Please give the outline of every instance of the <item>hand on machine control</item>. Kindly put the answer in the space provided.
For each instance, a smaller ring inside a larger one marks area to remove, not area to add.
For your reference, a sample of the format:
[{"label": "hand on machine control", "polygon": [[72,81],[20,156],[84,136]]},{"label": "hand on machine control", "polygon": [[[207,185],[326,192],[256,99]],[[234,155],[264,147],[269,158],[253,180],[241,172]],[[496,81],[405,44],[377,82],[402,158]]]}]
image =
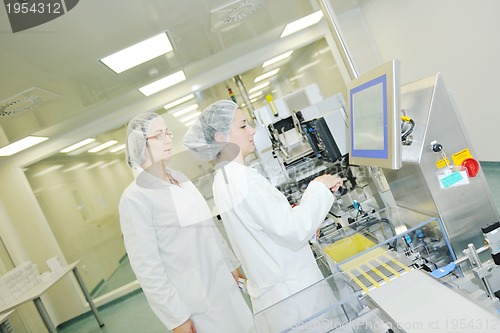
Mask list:
[{"label": "hand on machine control", "polygon": [[337,175],[332,175],[326,174],[315,178],[314,181],[318,181],[322,183],[326,186],[333,192],[338,191],[343,184],[343,179],[341,178]]}]

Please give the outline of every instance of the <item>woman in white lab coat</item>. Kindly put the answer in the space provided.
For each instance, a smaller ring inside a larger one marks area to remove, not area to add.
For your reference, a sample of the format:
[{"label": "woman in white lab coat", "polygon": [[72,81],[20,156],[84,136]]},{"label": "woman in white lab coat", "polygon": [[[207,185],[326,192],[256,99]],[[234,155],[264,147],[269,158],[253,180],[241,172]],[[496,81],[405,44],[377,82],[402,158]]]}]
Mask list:
[{"label": "woman in white lab coat", "polygon": [[171,133],[160,116],[153,113],[144,113],[132,119],[128,125],[126,146],[127,161],[134,170],[136,177],[123,193],[119,204],[120,222],[126,249],[134,272],[153,311],[166,327],[176,333],[219,333],[250,332],[254,331],[251,313],[243,298],[235,280],[238,276],[238,262],[227,246],[214,223],[209,209],[203,197],[193,184],[181,174],[166,167],[171,154]]},{"label": "woman in white lab coat", "polygon": [[243,111],[232,101],[222,100],[211,105],[201,113],[197,121],[188,131],[184,137],[184,144],[191,150],[208,159],[215,159],[218,169],[214,180],[213,189],[215,201],[234,252],[240,261],[247,278],[247,288],[252,301],[253,313],[258,312],[315,283],[323,278],[308,242],[313,236],[324,220],[335,198],[331,192],[337,190],[343,182],[338,176],[324,175],[317,178],[308,185],[298,206],[292,208],[283,194],[253,168],[245,166],[244,158],[254,151],[253,139],[255,131],[248,123]]}]

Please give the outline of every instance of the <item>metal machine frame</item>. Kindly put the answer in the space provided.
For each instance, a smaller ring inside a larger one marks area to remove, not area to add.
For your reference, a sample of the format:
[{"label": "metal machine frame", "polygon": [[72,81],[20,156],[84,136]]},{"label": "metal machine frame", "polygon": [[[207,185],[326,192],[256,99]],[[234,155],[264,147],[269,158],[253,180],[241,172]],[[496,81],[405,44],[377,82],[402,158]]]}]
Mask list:
[{"label": "metal machine frame", "polygon": [[415,122],[415,127],[412,134],[413,138],[411,145],[403,146],[402,153],[403,167],[398,170],[383,170],[397,205],[402,207],[436,216],[440,218],[449,237],[453,251],[457,254],[468,247],[469,242],[479,248],[483,245],[484,238],[480,228],[499,219],[499,215],[494,205],[487,182],[481,169],[475,178],[469,178],[469,183],[462,186],[452,186],[442,189],[437,174],[439,170],[436,163],[442,159],[443,155],[432,150],[430,142],[438,142],[449,156],[467,149],[475,156],[474,150],[467,136],[457,112],[454,103],[447,90],[441,75],[437,75],[403,85],[401,89],[401,106]]}]

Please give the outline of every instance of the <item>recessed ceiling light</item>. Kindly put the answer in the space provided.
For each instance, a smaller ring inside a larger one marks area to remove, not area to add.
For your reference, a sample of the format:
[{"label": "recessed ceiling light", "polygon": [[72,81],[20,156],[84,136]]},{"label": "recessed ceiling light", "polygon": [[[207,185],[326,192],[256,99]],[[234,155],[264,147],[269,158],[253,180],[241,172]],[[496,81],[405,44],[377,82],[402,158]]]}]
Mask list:
[{"label": "recessed ceiling light", "polygon": [[70,172],[81,168],[87,165],[89,163],[85,162],[83,162],[78,164],[77,164],[73,166],[63,170],[61,171],[64,173]]},{"label": "recessed ceiling light", "polygon": [[328,46],[326,47],[325,47],[316,51],[313,55],[313,57],[316,57],[328,52],[331,52],[331,50]]},{"label": "recessed ceiling light", "polygon": [[102,59],[101,62],[103,63],[116,73],[120,73],[126,70],[164,54],[173,50],[173,48],[165,32],[158,35],[138,43],[115,53]]},{"label": "recessed ceiling light", "polygon": [[250,89],[248,92],[250,94],[257,91],[261,90],[267,87],[268,85],[269,87],[270,82],[265,82]]},{"label": "recessed ceiling light", "polygon": [[309,63],[303,66],[298,69],[297,68],[297,73],[300,73],[306,70],[319,64],[320,62],[319,60],[315,60],[315,61]]},{"label": "recessed ceiling light", "polygon": [[40,143],[48,139],[48,137],[28,136],[24,138],[1,148],[0,149],[0,156],[10,156],[14,154],[24,150]]},{"label": "recessed ceiling light", "polygon": [[105,164],[99,166],[100,169],[110,166],[119,162],[119,160],[115,159]]},{"label": "recessed ceiling light", "polygon": [[120,145],[110,150],[111,153],[119,152],[120,151],[124,149],[125,149],[126,145],[125,144],[121,144],[123,145]]},{"label": "recessed ceiling light", "polygon": [[90,149],[95,147],[99,145],[100,143],[96,141],[93,142],[87,145],[77,149],[69,153],[68,152],[68,156],[76,156],[86,152]]},{"label": "recessed ceiling light", "polygon": [[286,25],[280,37],[281,38],[285,37],[298,31],[308,27],[319,22],[323,15],[322,11],[318,11],[297,20]]},{"label": "recessed ceiling light", "polygon": [[88,151],[89,153],[93,153],[98,152],[102,150],[112,146],[116,144],[119,141],[115,140],[111,140],[104,143],[89,150]]},{"label": "recessed ceiling light", "polygon": [[196,109],[200,106],[198,104],[194,104],[190,106],[177,111],[171,114],[175,117],[178,117],[188,113],[194,110],[198,110]]},{"label": "recessed ceiling light", "polygon": [[305,75],[303,74],[299,74],[301,75],[296,75],[288,79],[288,81],[294,81],[299,79],[303,77]]},{"label": "recessed ceiling light", "polygon": [[194,94],[190,94],[186,96],[185,96],[174,101],[165,105],[164,104],[164,109],[168,110],[189,100],[194,98]]},{"label": "recessed ceiling light", "polygon": [[247,97],[250,99],[251,100],[263,94],[263,93],[261,90],[260,92],[253,94]]},{"label": "recessed ceiling light", "polygon": [[149,96],[157,92],[167,88],[187,79],[183,71],[182,70],[158,80],[142,87],[138,90],[146,96]]},{"label": "recessed ceiling light", "polygon": [[276,68],[259,76],[255,78],[254,83],[256,83],[266,79],[273,76],[277,74],[280,69],[278,68]]},{"label": "recessed ceiling light", "polygon": [[104,161],[99,161],[97,162],[96,162],[86,167],[85,166],[85,170],[89,170],[101,165],[104,164]]},{"label": "recessed ceiling light", "polygon": [[200,114],[201,113],[197,112],[180,119],[181,122],[185,123],[192,119],[197,118]]},{"label": "recessed ceiling light", "polygon": [[33,175],[33,177],[38,177],[46,174],[59,169],[63,167],[63,165],[59,164],[55,165],[53,165],[42,170]]},{"label": "recessed ceiling light", "polygon": [[284,53],[278,56],[264,62],[262,66],[263,68],[271,65],[275,63],[290,57],[293,52],[293,50],[290,51],[285,53]]},{"label": "recessed ceiling light", "polygon": [[196,119],[194,119],[185,123],[183,124],[187,127],[190,127],[192,125],[196,122]]},{"label": "recessed ceiling light", "polygon": [[86,145],[91,143],[95,141],[95,139],[93,138],[88,138],[86,139],[81,141],[63,149],[59,152],[64,153],[68,153]]}]

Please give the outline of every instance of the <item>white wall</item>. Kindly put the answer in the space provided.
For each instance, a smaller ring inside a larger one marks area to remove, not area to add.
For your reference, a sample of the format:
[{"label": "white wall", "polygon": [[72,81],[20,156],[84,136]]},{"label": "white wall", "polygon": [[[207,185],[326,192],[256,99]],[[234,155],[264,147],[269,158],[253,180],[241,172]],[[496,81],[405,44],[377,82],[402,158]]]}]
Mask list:
[{"label": "white wall", "polygon": [[[63,259],[62,254],[51,231],[21,168],[6,166],[1,166],[0,171],[0,182],[2,190],[0,194],[0,200],[2,207],[2,227],[0,228],[1,236],[16,266],[28,260],[37,265],[40,272],[48,271],[46,260],[56,255]],[[83,297],[78,292],[76,281],[69,275],[51,288],[44,298],[44,304],[56,325],[80,314],[85,311]],[[32,332],[44,332],[45,328],[33,304],[28,303],[22,306],[21,312],[27,325]],[[52,297],[57,294],[60,297]]]},{"label": "white wall", "polygon": [[[60,169],[38,176],[39,172],[45,170],[53,164],[42,161],[36,164],[29,166],[26,172],[27,178],[52,232],[60,247],[65,259],[70,263],[80,260],[81,275],[90,292],[102,281],[108,279],[117,268],[120,260],[125,254],[117,208],[120,197],[124,189],[133,179],[131,170],[125,163],[123,154],[119,154],[115,160],[102,160],[108,163],[88,170],[84,167],[72,171],[66,172],[72,165],[63,159],[59,161],[65,166]],[[92,165],[93,161],[86,166]]]},{"label": "white wall", "polygon": [[360,6],[338,15],[338,19],[359,72],[362,73],[395,57],[401,61],[402,80],[403,84],[441,72],[447,86],[456,102],[461,117],[479,161],[500,161],[500,152],[494,146],[496,128],[500,121],[500,108],[497,99],[500,74],[500,45],[497,34],[500,30],[500,21],[497,16],[500,11],[500,1],[496,0],[467,1],[463,0],[404,0],[373,0],[359,1]]}]

